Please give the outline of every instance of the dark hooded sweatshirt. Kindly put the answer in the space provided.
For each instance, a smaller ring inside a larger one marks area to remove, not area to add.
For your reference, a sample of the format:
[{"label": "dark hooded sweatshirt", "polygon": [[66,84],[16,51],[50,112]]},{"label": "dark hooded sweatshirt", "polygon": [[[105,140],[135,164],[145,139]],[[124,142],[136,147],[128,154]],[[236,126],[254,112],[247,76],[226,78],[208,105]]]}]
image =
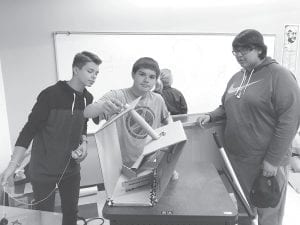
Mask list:
[{"label": "dark hooded sweatshirt", "polygon": [[168,85],[164,85],[163,89],[161,94],[165,101],[167,108],[171,115],[187,114],[187,104],[185,99],[182,93],[178,90]]},{"label": "dark hooded sweatshirt", "polygon": [[[299,126],[300,120],[300,99],[299,88],[294,75],[271,58],[267,57],[263,62],[252,71],[246,72],[243,70],[235,74],[228,83],[226,90],[222,98],[222,105],[210,114],[212,121],[222,118],[226,118],[225,134],[225,147],[228,152],[238,157],[246,158],[250,161],[265,160],[275,166],[287,165],[291,150],[290,146]],[[245,72],[245,81],[242,86],[241,83]],[[240,91],[240,98],[236,97]]]},{"label": "dark hooded sweatshirt", "polygon": [[[87,119],[84,118],[83,113],[84,107],[92,102],[93,97],[86,89],[81,93],[77,92],[68,85],[66,81],[59,81],[56,84],[45,89],[40,93],[30,115],[27,122],[20,133],[15,145],[27,148],[33,139],[32,145],[31,156],[29,169],[30,179],[39,181],[52,180],[56,180],[61,175],[71,156],[71,152],[79,146],[82,134],[86,134],[87,130]],[[70,176],[80,172],[80,166],[72,158],[64,176]]]}]

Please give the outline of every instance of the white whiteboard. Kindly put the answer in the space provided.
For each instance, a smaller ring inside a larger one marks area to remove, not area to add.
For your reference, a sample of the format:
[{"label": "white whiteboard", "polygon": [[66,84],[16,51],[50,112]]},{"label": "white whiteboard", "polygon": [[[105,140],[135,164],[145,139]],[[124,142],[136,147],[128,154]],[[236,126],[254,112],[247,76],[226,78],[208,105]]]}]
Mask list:
[{"label": "white whiteboard", "polygon": [[[89,90],[93,95],[96,100],[109,90],[130,87],[132,84],[131,72],[132,66],[137,59],[141,57],[152,57],[158,62],[161,68],[170,68],[173,74],[174,81],[172,86],[180,90],[185,96],[188,106],[188,113],[195,113],[211,111],[217,107],[221,102],[221,97],[230,78],[240,67],[232,54],[232,41],[236,34],[216,34],[182,33],[177,34],[167,33],[112,33],[56,32],[54,36],[57,70],[59,80],[67,80],[71,78],[72,74],[72,69],[71,67],[74,55],[79,52],[86,50],[96,53],[104,62],[100,65],[100,72],[96,82]],[[264,35],[266,45],[268,46],[268,56],[274,56],[275,35]],[[93,129],[89,124],[89,130]]]}]

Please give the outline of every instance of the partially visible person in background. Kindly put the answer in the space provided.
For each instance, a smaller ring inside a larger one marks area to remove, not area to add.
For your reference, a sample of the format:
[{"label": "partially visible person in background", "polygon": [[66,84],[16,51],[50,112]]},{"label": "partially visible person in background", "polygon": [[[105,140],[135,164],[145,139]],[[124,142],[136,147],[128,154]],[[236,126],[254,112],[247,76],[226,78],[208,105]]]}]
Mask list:
[{"label": "partially visible person in background", "polygon": [[298,129],[300,121],[300,97],[299,88],[294,75],[288,70],[280,65],[273,59],[267,56],[267,46],[265,45],[263,35],[256,30],[248,29],[239,33],[234,39],[232,44],[233,54],[242,68],[232,76],[228,83],[222,98],[222,104],[215,110],[209,113],[203,114],[197,119],[200,126],[206,123],[216,121],[222,119],[226,119],[224,135],[224,147],[226,151],[246,196],[250,199],[250,192],[255,178],[260,174],[266,177],[270,177],[275,176],[279,184],[281,192],[281,197],[279,203],[273,208],[259,208],[250,203],[257,211],[259,225],[281,225],[284,213],[287,185],[287,169],[291,155],[291,143]]},{"label": "partially visible person in background", "polygon": [[162,69],[161,71],[160,78],[162,82],[163,88],[161,94],[163,97],[165,101],[167,108],[171,115],[186,114],[188,110],[186,101],[182,93],[177,89],[172,87],[173,79],[172,75],[171,70],[167,69]]},{"label": "partially visible person in background", "polygon": [[163,85],[163,84],[160,78],[159,77],[156,81],[155,86],[153,92],[157,93],[161,95],[162,95]]}]

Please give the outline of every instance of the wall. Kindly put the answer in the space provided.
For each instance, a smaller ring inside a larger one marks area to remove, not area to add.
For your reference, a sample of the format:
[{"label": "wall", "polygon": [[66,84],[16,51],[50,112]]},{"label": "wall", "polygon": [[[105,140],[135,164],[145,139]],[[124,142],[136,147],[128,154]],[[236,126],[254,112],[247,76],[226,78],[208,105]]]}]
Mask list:
[{"label": "wall", "polygon": [[25,122],[38,93],[44,88],[57,80],[52,32],[57,31],[87,31],[116,32],[120,31],[127,32],[189,32],[218,33],[236,33],[246,28],[255,28],[266,34],[276,34],[275,58],[281,62],[283,38],[283,28],[285,23],[300,23],[300,4],[295,0],[287,0],[283,1],[277,0],[269,1],[255,0],[240,1],[232,0],[232,4],[224,5],[223,1],[212,0],[205,4],[201,1],[185,0],[186,5],[177,0],[171,1],[170,5],[164,4],[160,5],[158,0],[146,1],[141,5],[142,0],[125,0],[121,1],[101,0],[25,0],[0,0],[0,57],[2,61],[3,80],[5,89],[11,143],[14,144],[18,134]]},{"label": "wall", "polygon": [[0,111],[0,122],[1,126],[0,133],[0,158],[2,163],[0,163],[0,172],[5,169],[6,166],[10,158],[11,147],[10,140],[10,136],[8,123],[7,116],[6,104],[5,97],[4,88],[2,76],[1,61],[0,62]]}]

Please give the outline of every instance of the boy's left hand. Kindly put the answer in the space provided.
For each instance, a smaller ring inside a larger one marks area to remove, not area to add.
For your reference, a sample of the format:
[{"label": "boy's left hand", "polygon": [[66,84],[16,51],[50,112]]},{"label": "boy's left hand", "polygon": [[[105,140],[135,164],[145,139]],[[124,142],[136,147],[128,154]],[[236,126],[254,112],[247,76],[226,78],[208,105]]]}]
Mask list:
[{"label": "boy's left hand", "polygon": [[263,171],[263,176],[269,177],[274,176],[276,176],[278,167],[274,166],[270,163],[265,160],[264,159],[262,167]]},{"label": "boy's left hand", "polygon": [[82,141],[84,142],[75,150],[79,150],[83,153],[76,159],[74,160],[78,163],[79,163],[83,161],[87,156],[87,143],[86,141]]}]

